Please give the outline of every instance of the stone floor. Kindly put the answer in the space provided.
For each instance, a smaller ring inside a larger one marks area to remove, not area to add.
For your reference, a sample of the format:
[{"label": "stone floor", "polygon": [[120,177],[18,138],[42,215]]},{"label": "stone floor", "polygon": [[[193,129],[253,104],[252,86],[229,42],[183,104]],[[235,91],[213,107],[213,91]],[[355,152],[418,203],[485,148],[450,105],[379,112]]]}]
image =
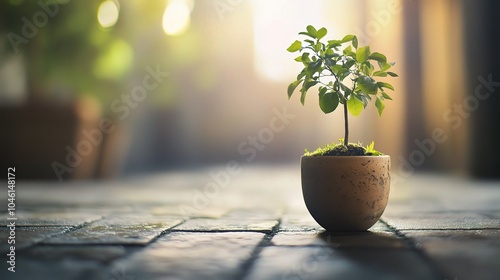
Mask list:
[{"label": "stone floor", "polygon": [[241,167],[236,170],[218,166],[200,170],[171,172],[165,174],[112,182],[72,182],[56,183],[19,181],[16,188],[15,273],[8,271],[8,257],[10,253],[7,205],[7,189],[0,191],[0,279],[105,279],[109,280],[172,279],[444,279],[453,280],[476,279],[500,279],[500,182],[475,182],[452,177],[415,175],[393,184],[389,204],[381,220],[366,233],[328,234],[311,219],[302,201],[298,166],[277,167],[273,166]]}]

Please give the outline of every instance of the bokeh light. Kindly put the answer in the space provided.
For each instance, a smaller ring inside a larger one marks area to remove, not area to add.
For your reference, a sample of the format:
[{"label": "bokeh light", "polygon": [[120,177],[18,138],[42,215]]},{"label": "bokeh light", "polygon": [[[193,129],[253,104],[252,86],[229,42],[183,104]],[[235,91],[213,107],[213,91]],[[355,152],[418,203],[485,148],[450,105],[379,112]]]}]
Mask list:
[{"label": "bokeh light", "polygon": [[163,15],[163,29],[166,35],[179,35],[183,33],[188,29],[190,22],[190,8],[187,2],[183,1],[169,1],[167,6]]},{"label": "bokeh light", "polygon": [[105,0],[107,1],[102,2],[98,9],[97,17],[98,19],[99,24],[104,28],[109,28],[115,25],[118,20],[119,16],[119,8],[117,3],[116,2],[109,0]]},{"label": "bokeh light", "polygon": [[116,39],[108,48],[104,49],[96,61],[93,68],[93,72],[96,77],[103,79],[117,80],[121,78],[129,71],[132,66],[133,60],[134,59],[132,47],[125,41],[121,39]]}]

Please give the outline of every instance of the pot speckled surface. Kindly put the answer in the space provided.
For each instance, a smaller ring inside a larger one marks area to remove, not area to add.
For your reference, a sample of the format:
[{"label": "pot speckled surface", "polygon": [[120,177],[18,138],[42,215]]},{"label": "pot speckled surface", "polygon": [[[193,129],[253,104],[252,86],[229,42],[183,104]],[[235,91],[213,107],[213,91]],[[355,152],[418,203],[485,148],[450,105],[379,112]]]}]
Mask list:
[{"label": "pot speckled surface", "polygon": [[328,231],[364,231],[371,227],[380,217],[384,211],[388,201],[390,186],[390,156],[326,156],[308,157],[302,156],[301,161],[302,190],[306,206],[315,220]]}]

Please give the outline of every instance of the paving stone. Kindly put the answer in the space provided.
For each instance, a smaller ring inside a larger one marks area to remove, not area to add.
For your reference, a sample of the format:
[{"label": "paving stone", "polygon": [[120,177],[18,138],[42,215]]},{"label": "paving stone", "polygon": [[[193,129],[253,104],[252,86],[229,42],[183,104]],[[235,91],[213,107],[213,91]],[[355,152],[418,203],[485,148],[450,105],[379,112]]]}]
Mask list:
[{"label": "paving stone", "polygon": [[128,250],[123,246],[106,246],[108,245],[100,246],[91,245],[79,246],[69,246],[65,245],[61,246],[43,245],[38,245],[19,252],[19,254],[28,259],[42,260],[45,261],[59,261],[68,260],[97,261],[103,263],[110,263],[110,262],[126,255]]},{"label": "paving stone", "polygon": [[438,273],[432,270],[425,261],[420,258],[414,251],[403,249],[377,250],[356,249],[350,250],[340,250],[327,247],[291,247],[271,246],[263,249],[245,280],[288,279],[351,279],[427,279],[444,280]]},{"label": "paving stone", "polygon": [[280,232],[272,238],[271,243],[278,246],[328,246],[332,248],[339,249],[366,248],[367,250],[376,249],[384,249],[409,248],[404,240],[388,232],[370,232],[348,233],[331,233],[325,232],[318,234],[290,232]]},{"label": "paving stone", "polygon": [[91,224],[93,226],[143,226],[147,228],[149,226],[161,227],[162,226],[170,226],[173,224],[178,224],[183,221],[180,217],[172,216],[159,216],[141,213],[135,213],[133,214],[126,214],[111,216],[98,221]]},{"label": "paving stone", "polygon": [[[138,210],[131,205],[66,205],[51,205],[49,206],[41,202],[37,204],[33,202],[28,205],[23,204],[19,206],[19,211],[18,209],[17,214],[21,214],[38,213],[42,212],[46,214],[50,213],[53,214],[59,214],[69,213],[76,216],[89,215],[104,216],[121,214],[126,213],[133,213]],[[44,211],[40,211],[41,208]]]},{"label": "paving stone", "polygon": [[427,214],[420,213],[400,215],[384,215],[382,219],[392,226],[399,230],[424,229],[483,229],[500,228],[500,220],[475,213],[455,212],[449,212],[447,213],[425,213]]},{"label": "paving stone", "polygon": [[177,231],[189,231],[208,232],[243,231],[253,231],[269,233],[272,232],[273,228],[280,223],[276,220],[253,220],[231,219],[191,219],[177,227],[172,230]]},{"label": "paving stone", "polygon": [[43,244],[117,244],[140,245],[144,245],[148,243],[165,231],[179,224],[181,220],[176,218],[144,217],[126,217],[122,216],[103,220],[90,225],[47,240]]},{"label": "paving stone", "polygon": [[[188,211],[188,208],[183,208],[182,205],[176,205],[158,206],[150,209],[150,213],[153,215],[162,216],[166,215],[187,216],[191,218],[219,218],[228,212],[228,209],[222,208],[206,207],[201,213],[198,211]],[[197,209],[192,208],[195,210]]]},{"label": "paving stone", "polygon": [[[319,225],[309,213],[302,213],[300,214],[296,213],[293,214],[285,214],[282,218],[280,226],[279,231],[290,232],[302,232],[306,231],[311,232],[322,232],[326,230]],[[390,229],[382,222],[379,221],[368,230],[376,232],[383,231],[390,231]]]},{"label": "paving stone", "polygon": [[475,279],[496,280],[500,279],[500,230],[467,230],[469,231],[455,230],[451,231],[402,231],[406,236],[414,240],[419,248],[423,249],[430,259],[438,265],[447,275],[448,279]]},{"label": "paving stone", "polygon": [[145,245],[162,233],[165,228],[151,228],[145,229],[141,226],[138,227],[134,226],[91,226],[74,231],[61,236],[58,236],[45,241],[44,244],[81,244],[79,245],[88,244],[112,244]]},{"label": "paving stone", "polygon": [[173,232],[162,237],[148,247],[149,248],[178,248],[176,249],[190,248],[198,246],[205,246],[209,247],[214,246],[217,244],[224,244],[223,247],[254,247],[261,241],[264,236],[264,233],[250,232],[220,232],[214,233],[182,232]]},{"label": "paving stone", "polygon": [[319,225],[312,217],[309,213],[305,213],[297,214],[298,213],[290,214],[285,214],[282,219],[279,229],[280,231],[295,232],[302,232],[306,231],[311,232],[319,232],[324,231],[324,228]]},{"label": "paving stone", "polygon": [[194,279],[238,279],[241,272],[240,267],[251,257],[253,252],[264,236],[262,233],[248,232],[195,233],[174,232],[164,236],[143,250],[126,259],[119,261],[115,266],[126,267],[128,274],[141,279],[181,279],[185,280]]},{"label": "paving stone", "polygon": [[320,237],[319,233],[311,231],[300,232],[294,231],[296,232],[278,232],[271,240],[271,245],[282,246],[327,246],[327,243],[322,239]]},{"label": "paving stone", "polygon": [[[110,272],[105,266],[98,262],[90,261],[72,260],[46,261],[36,260],[19,257],[16,261],[15,273],[8,271],[6,266],[2,265],[2,269],[0,271],[0,279],[5,280],[45,279],[56,280],[82,280],[86,279],[99,280],[115,280],[112,276]],[[117,280],[121,280],[126,278],[118,279]]]},{"label": "paving stone", "polygon": [[232,209],[221,218],[226,219],[232,219],[253,220],[279,220],[283,214],[282,210],[278,208],[274,209],[264,209],[255,208],[251,209]]},{"label": "paving stone", "polygon": [[[475,279],[499,279],[500,188],[497,181],[487,186],[483,183],[442,177],[438,179],[417,174],[407,179],[408,187],[391,189],[391,199],[382,220],[389,223],[391,228],[380,222],[365,233],[328,234],[312,218],[305,207],[300,189],[300,168],[297,163],[293,168],[253,167],[247,166],[241,174],[231,178],[231,186],[226,188],[204,208],[193,212],[186,212],[180,206],[192,204],[196,186],[205,186],[210,170],[202,171],[173,172],[154,179],[104,183],[99,182],[56,185],[51,183],[27,182],[19,190],[19,199],[16,256],[16,274],[8,273],[5,265],[6,233],[6,227],[0,227],[0,260],[3,264],[0,273],[0,279],[128,280],[157,279],[427,279],[452,280]],[[6,225],[6,191],[0,193],[0,225]],[[392,227],[399,229],[416,244],[417,248],[408,248],[410,243],[394,235]],[[265,234],[276,228],[279,220],[279,229],[271,240],[265,239]],[[197,217],[171,229],[185,217]]]},{"label": "paving stone", "polygon": [[385,224],[385,220],[383,223],[381,220],[378,220],[373,226],[368,229],[368,231],[373,232],[389,232],[393,231]]},{"label": "paving stone", "polygon": [[[484,215],[484,216],[499,220],[500,220],[500,210],[496,211],[491,211],[481,213]],[[500,207],[500,204],[498,204],[499,205]],[[500,227],[499,228],[500,230]]]},{"label": "paving stone", "polygon": [[[60,226],[79,226],[83,224],[88,223],[102,219],[102,215],[89,214],[74,212],[65,213],[43,212],[37,212],[23,213],[21,212],[16,214],[16,226],[28,226],[32,227],[39,226],[43,227]],[[0,226],[4,226],[9,224],[8,215],[4,214],[5,215],[0,216]]]},{"label": "paving stone", "polygon": [[[15,244],[16,250],[22,249],[42,241],[52,236],[60,234],[67,232],[71,228],[67,227],[16,227],[15,232]],[[3,254],[9,251],[11,244],[8,244],[8,239],[10,235],[10,230],[6,227],[0,227],[0,252],[3,256]]]}]

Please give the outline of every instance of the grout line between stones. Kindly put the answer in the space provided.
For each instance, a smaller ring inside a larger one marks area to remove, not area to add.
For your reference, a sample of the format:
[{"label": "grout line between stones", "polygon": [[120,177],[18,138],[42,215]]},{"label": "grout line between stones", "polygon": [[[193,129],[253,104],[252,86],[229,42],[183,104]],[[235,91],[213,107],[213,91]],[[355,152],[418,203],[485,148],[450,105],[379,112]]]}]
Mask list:
[{"label": "grout line between stones", "polygon": [[413,239],[407,236],[398,229],[395,227],[391,225],[382,219],[378,220],[390,229],[390,231],[398,237],[403,239],[408,245],[423,261],[429,265],[429,266],[434,272],[438,278],[439,279],[452,279],[454,278],[449,278],[436,264],[426,253],[423,249],[419,249],[417,245]]},{"label": "grout line between stones", "polygon": [[148,243],[144,244],[144,247],[148,246],[153,243],[155,242],[162,237],[171,233],[172,232],[174,232],[174,228],[179,226],[183,224],[189,220],[189,219],[187,220],[183,220],[176,224],[166,229],[161,231],[158,235],[151,239]]},{"label": "grout line between stones", "polygon": [[118,246],[123,246],[126,250],[126,254],[125,254],[110,262],[109,267],[111,267],[116,263],[124,259],[130,258],[133,255],[144,249],[154,243],[160,238],[169,234],[172,232],[174,228],[186,222],[188,220],[183,220],[177,224],[170,227],[162,231],[148,242],[144,244],[112,244]]},{"label": "grout line between stones", "polygon": [[188,233],[228,233],[233,232],[260,233],[269,234],[273,233],[273,231],[265,230],[261,230],[243,229],[223,230],[182,230],[172,229],[171,232]]},{"label": "grout line between stones", "polygon": [[44,243],[51,238],[69,233],[70,232],[75,231],[84,227],[92,223],[103,219],[103,217],[101,217],[101,219],[89,222],[85,222],[81,224],[73,226],[48,226],[38,227],[41,228],[67,228],[61,232],[57,233],[49,234],[41,239],[37,241],[33,242],[25,247],[21,248],[22,250],[26,250],[31,248],[35,246],[44,245],[48,243]]},{"label": "grout line between stones", "polygon": [[282,221],[280,217],[277,224],[273,227],[271,232],[267,232],[266,234],[252,252],[249,258],[242,264],[240,268],[240,272],[235,279],[243,279],[247,276],[261,252],[265,247],[269,246],[273,237],[279,232],[279,228],[281,224]]},{"label": "grout line between stones", "polygon": [[[103,216],[102,216],[98,219],[83,222],[80,224],[73,225],[63,224],[37,224],[39,225],[34,224],[16,225],[16,228],[69,228],[67,232],[66,230],[65,233],[71,231],[76,230],[89,225],[96,222],[104,220],[107,217]],[[0,225],[0,227],[3,227],[7,225],[5,225]]]},{"label": "grout line between stones", "polygon": [[[210,233],[233,232],[253,232],[264,233],[265,235],[259,243],[252,252],[248,260],[245,261],[240,268],[241,273],[234,279],[241,279],[246,276],[246,275],[253,265],[254,262],[257,258],[263,248],[270,244],[271,239],[279,232],[279,227],[281,223],[281,219],[279,219],[277,224],[276,224],[271,231],[260,231],[250,230],[246,231],[242,230],[220,231],[197,231],[177,230],[174,229],[187,221],[184,221],[163,231],[149,242],[143,245],[130,246],[130,244],[126,244],[132,248],[140,248],[144,249],[154,243],[159,239],[163,237],[172,233],[180,232],[201,233]],[[139,251],[131,251],[124,255],[111,262],[110,266],[122,259],[128,258]]]}]

